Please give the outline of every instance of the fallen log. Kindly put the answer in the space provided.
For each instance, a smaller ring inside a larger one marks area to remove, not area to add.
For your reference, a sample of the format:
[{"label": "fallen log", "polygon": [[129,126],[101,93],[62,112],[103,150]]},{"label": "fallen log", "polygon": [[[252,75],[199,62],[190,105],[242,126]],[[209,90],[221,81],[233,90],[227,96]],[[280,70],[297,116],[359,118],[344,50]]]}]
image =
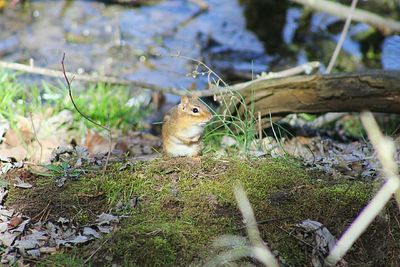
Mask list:
[{"label": "fallen log", "polygon": [[[140,81],[130,81],[113,77],[82,75],[67,73],[68,76],[73,77],[77,80],[127,85],[137,88],[147,89],[159,92],[183,95],[214,96],[223,103],[219,111],[228,110],[230,115],[245,117],[245,110],[249,110],[250,105],[254,105],[253,117],[258,117],[258,112],[261,113],[263,127],[270,125],[269,118],[275,120],[291,113],[305,112],[309,113],[342,112],[360,111],[366,109],[373,112],[400,113],[400,71],[373,70],[351,73],[344,73],[320,75],[286,76],[304,72],[308,73],[320,65],[316,62],[310,62],[303,65],[277,73],[271,73],[255,80],[230,86],[220,87],[216,86],[211,89],[193,92],[180,90],[176,88],[166,88]],[[55,77],[64,77],[63,71],[59,71],[0,61],[0,67],[26,72]]]},{"label": "fallen log", "polygon": [[373,112],[394,113],[400,114],[400,71],[370,70],[361,72],[296,76],[273,79],[261,79],[234,85],[230,94],[226,95],[220,95],[218,99],[222,104],[220,112],[228,111],[230,115],[243,117],[248,116],[249,106],[255,118],[260,111],[263,126],[269,126],[269,118],[277,119],[291,113],[358,112],[364,110],[369,110]]}]

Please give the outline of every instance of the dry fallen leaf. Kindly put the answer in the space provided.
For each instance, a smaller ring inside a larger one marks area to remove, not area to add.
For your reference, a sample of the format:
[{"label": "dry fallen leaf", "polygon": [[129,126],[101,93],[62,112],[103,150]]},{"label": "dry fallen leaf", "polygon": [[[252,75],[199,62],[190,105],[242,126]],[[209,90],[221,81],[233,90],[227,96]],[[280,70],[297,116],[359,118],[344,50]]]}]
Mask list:
[{"label": "dry fallen leaf", "polygon": [[13,185],[14,185],[14,187],[26,189],[32,188],[34,186],[31,184],[23,181],[18,177]]},{"label": "dry fallen leaf", "polygon": [[109,142],[104,138],[102,136],[95,132],[89,132],[86,137],[84,146],[88,149],[88,151],[92,154],[104,153],[109,151]]},{"label": "dry fallen leaf", "polygon": [[15,228],[19,225],[20,225],[23,220],[22,217],[19,216],[11,218],[8,224],[9,229],[11,229]]},{"label": "dry fallen leaf", "polygon": [[22,146],[22,145],[31,143],[33,137],[33,133],[29,127],[23,123],[23,124],[20,129],[17,124],[17,128],[18,127],[15,131],[14,129],[10,129],[5,133],[4,138],[4,143],[12,147]]},{"label": "dry fallen leaf", "polygon": [[[316,221],[310,220],[307,219],[296,225],[305,231],[305,235],[311,235],[313,237],[312,244],[314,246],[312,252],[312,267],[321,267],[325,266],[325,259],[329,253],[336,243],[336,239],[324,225]],[[347,266],[347,263],[342,259],[340,263],[342,267]]]}]

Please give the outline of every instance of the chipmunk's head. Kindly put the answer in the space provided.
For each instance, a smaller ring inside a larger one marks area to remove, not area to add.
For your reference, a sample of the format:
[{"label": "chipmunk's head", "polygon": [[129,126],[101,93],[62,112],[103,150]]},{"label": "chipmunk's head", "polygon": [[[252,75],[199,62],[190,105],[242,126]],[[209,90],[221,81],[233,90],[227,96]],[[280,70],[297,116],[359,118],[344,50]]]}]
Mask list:
[{"label": "chipmunk's head", "polygon": [[187,124],[192,124],[190,125],[204,127],[206,123],[210,121],[213,117],[213,116],[209,109],[199,100],[197,96],[192,97],[190,98],[186,96],[182,96],[181,101],[178,107],[179,112],[182,116],[182,119],[186,121]]}]

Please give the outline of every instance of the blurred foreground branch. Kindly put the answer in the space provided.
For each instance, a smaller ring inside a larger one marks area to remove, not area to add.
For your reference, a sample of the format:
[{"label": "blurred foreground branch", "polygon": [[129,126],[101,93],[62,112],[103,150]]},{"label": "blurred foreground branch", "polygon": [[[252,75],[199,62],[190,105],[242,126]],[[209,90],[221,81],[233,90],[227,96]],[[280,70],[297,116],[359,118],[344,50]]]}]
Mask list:
[{"label": "blurred foreground branch", "polygon": [[[386,35],[389,35],[395,32],[398,33],[400,32],[400,22],[393,20],[389,18],[385,18],[370,12],[363,10],[355,9],[352,15],[353,20],[366,23],[376,28]],[[316,10],[330,14],[338,17],[342,19],[346,19],[351,12],[350,8],[344,5],[330,1],[324,0],[317,0],[319,1],[311,0],[290,0],[296,3],[304,5]]]},{"label": "blurred foreground branch", "polygon": [[259,232],[254,212],[243,188],[241,185],[236,185],[234,189],[234,194],[240,210],[243,216],[244,221],[246,225],[247,234],[251,243],[254,257],[264,264],[266,266],[274,267],[278,267],[279,264],[274,255],[261,238],[260,232]]},{"label": "blurred foreground branch", "polygon": [[226,266],[237,266],[234,262],[241,259],[250,257],[259,261],[263,266],[274,267],[280,267],[279,263],[275,256],[264,241],[262,240],[261,235],[258,229],[254,212],[248,199],[243,187],[238,183],[234,188],[234,194],[239,208],[242,214],[245,227],[247,231],[247,238],[234,235],[226,235],[220,237],[214,241],[214,246],[221,248],[228,248],[228,251],[219,253],[203,266],[209,267]]},{"label": "blurred foreground branch", "polygon": [[395,145],[393,141],[388,137],[383,136],[378,126],[371,113],[368,112],[361,115],[361,119],[371,142],[383,167],[383,173],[386,180],[383,185],[373,198],[352,223],[348,229],[344,233],[330,253],[326,260],[327,266],[335,266],[336,264],[352,246],[355,242],[371,223],[374,219],[384,208],[387,203],[394,194],[396,200],[399,206],[400,204],[400,178],[398,174],[398,169],[397,164],[394,159]]}]

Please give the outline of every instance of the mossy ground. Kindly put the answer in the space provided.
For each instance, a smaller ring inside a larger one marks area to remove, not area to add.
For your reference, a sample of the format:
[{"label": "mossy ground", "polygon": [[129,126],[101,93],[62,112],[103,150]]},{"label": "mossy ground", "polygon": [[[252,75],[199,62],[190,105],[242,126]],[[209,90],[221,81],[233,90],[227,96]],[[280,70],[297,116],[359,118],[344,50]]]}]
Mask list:
[{"label": "mossy ground", "polygon": [[[150,162],[135,163],[131,168],[121,171],[118,165],[111,166],[105,176],[93,173],[76,181],[68,181],[64,187],[58,189],[51,179],[35,177],[35,189],[22,193],[21,189],[12,189],[7,204],[18,208],[33,217],[49,205],[50,209],[47,216],[55,219],[59,216],[71,218],[78,224],[85,224],[94,219],[96,214],[114,207],[118,201],[127,202],[131,199],[139,199],[137,207],[124,210],[129,213],[129,217],[123,220],[119,229],[113,233],[88,245],[47,257],[41,262],[41,266],[110,266],[113,262],[125,266],[178,266],[199,265],[216,256],[219,251],[211,245],[214,239],[224,234],[245,235],[241,216],[234,199],[232,188],[239,180],[243,185],[253,206],[262,236],[272,249],[279,252],[289,266],[306,266],[310,265],[312,248],[306,245],[294,233],[296,223],[306,219],[322,222],[337,238],[344,231],[374,193],[374,184],[354,181],[338,180],[306,172],[296,161],[285,159],[245,159],[225,158],[217,159],[207,156],[198,161],[183,158],[175,159],[160,158]],[[399,227],[395,222],[399,214],[398,209],[392,204],[374,223],[345,258],[351,266],[392,266],[399,263],[398,255],[399,251]]]}]

